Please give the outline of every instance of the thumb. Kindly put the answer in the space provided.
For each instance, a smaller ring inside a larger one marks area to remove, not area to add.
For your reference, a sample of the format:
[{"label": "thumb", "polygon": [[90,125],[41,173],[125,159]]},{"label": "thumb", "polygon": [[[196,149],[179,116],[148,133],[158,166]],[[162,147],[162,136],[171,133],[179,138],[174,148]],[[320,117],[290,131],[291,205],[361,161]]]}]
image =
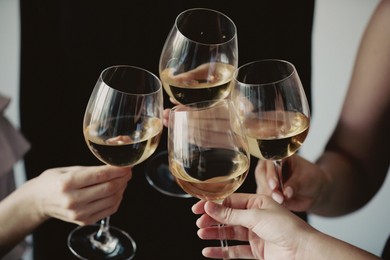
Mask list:
[{"label": "thumb", "polygon": [[230,208],[213,202],[207,201],[204,208],[206,213],[211,217],[217,221],[223,224],[232,225],[238,225],[249,228],[254,227],[258,221],[258,214],[257,210],[253,209],[238,209]]}]

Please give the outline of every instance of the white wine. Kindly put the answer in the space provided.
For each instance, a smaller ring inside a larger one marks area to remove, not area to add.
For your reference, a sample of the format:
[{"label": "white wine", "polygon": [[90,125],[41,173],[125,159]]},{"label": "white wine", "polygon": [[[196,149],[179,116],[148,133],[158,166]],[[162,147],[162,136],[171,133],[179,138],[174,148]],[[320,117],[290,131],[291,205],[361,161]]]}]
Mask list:
[{"label": "white wine", "polygon": [[169,68],[162,71],[160,76],[164,88],[168,95],[177,101],[182,104],[188,104],[208,100],[220,100],[225,98],[230,94],[232,76],[235,68],[231,65],[222,63],[211,63],[213,64],[202,65],[201,68],[197,68],[195,72],[189,72],[173,75],[172,70]]},{"label": "white wine", "polygon": [[[135,130],[131,129],[127,129],[128,134],[123,134],[112,137],[105,133],[102,135],[91,135],[91,133],[98,133],[97,129],[93,126],[89,126],[85,129],[84,134],[88,146],[94,155],[106,164],[117,166],[131,166],[139,163],[147,159],[156,149],[159,143],[163,127],[161,119],[148,117],[142,119],[142,128]],[[134,117],[129,117],[120,120],[128,120],[128,122],[134,122]]]},{"label": "white wine", "polygon": [[254,156],[258,158],[270,160],[279,160],[287,157],[295,153],[300,148],[308,133],[310,122],[309,118],[303,114],[298,112],[284,111],[271,111],[263,113],[263,118],[253,117],[244,118],[243,122],[243,126],[246,130],[250,152]]},{"label": "white wine", "polygon": [[170,169],[172,173],[176,178],[177,183],[188,193],[200,199],[211,200],[221,200],[233,193],[239,188],[246,178],[250,164],[249,159],[244,153],[226,149],[209,148],[195,152],[192,157],[187,160],[178,158],[170,158]]}]

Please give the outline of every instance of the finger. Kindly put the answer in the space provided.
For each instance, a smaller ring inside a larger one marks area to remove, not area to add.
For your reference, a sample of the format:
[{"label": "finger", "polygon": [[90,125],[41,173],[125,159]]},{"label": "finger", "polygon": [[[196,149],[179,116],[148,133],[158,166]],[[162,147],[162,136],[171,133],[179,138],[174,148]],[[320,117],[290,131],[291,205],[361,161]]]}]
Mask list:
[{"label": "finger", "polygon": [[200,200],[194,204],[191,209],[193,213],[199,215],[199,214],[203,214],[205,213],[204,209],[204,205],[206,201],[202,200]]},{"label": "finger", "polygon": [[89,225],[97,222],[109,216],[114,214],[117,211],[118,207],[114,206],[110,206],[112,207],[105,208],[98,212],[97,212],[94,214],[87,217],[83,217],[77,218],[77,220],[72,221],[70,220],[66,220],[65,218],[65,221],[70,222],[72,222],[79,225]]},{"label": "finger", "polygon": [[246,209],[250,208],[255,201],[258,200],[258,197],[263,195],[254,194],[240,193],[234,193],[228,197],[224,199],[223,204],[225,206],[237,209]]},{"label": "finger", "polygon": [[290,186],[286,186],[284,189],[283,194],[286,199],[291,199],[293,197],[294,193],[294,189]]},{"label": "finger", "polygon": [[71,169],[63,177],[68,184],[69,182],[69,187],[76,189],[107,182],[116,179],[124,177],[128,181],[131,177],[132,171],[130,167],[117,167],[105,165],[105,166],[80,167]]},{"label": "finger", "polygon": [[[280,204],[283,204],[285,197],[284,191],[280,191],[278,179],[277,178],[274,164],[270,161],[264,160],[259,160],[259,161],[255,170],[256,181],[257,185],[257,193],[269,195],[277,202]],[[291,189],[287,189],[287,195],[291,197]]]},{"label": "finger", "polygon": [[163,123],[165,127],[168,127],[169,117],[169,113],[170,109],[164,109],[163,112]]},{"label": "finger", "polygon": [[238,194],[238,196],[230,196],[228,201],[223,205],[215,204],[217,203],[207,202],[205,205],[205,210],[208,215],[218,221],[225,224],[232,225],[241,225],[245,227],[250,228],[254,226],[258,223],[261,212],[263,212],[258,209],[270,208],[274,208],[276,206],[270,201],[272,201],[269,197],[262,195],[255,194],[254,196],[245,196],[245,194]]},{"label": "finger", "polygon": [[202,250],[202,255],[208,258],[217,259],[223,259],[224,257],[221,247],[207,247]]},{"label": "finger", "polygon": [[284,194],[278,190],[274,190],[271,195],[271,196],[277,203],[282,204],[284,203]]},{"label": "finger", "polygon": [[[254,259],[251,249],[249,245],[239,245],[237,246],[230,246],[228,247],[229,253],[229,257],[232,259]],[[204,256],[210,258],[219,259],[223,259],[224,255],[221,247],[207,247],[202,250],[203,257]]]},{"label": "finger", "polygon": [[273,191],[278,190],[279,188],[279,181],[275,167],[274,163],[273,162],[269,160],[265,160],[264,167],[266,178],[269,185],[269,188]]},{"label": "finger", "polygon": [[252,252],[251,246],[249,245],[239,245],[237,246],[229,246],[229,255],[231,259],[255,259],[255,257]]},{"label": "finger", "polygon": [[248,229],[244,227],[240,226],[234,226],[226,225],[228,226],[223,226],[224,232],[221,233],[225,235],[224,237],[221,236],[220,227],[216,226],[212,226],[199,229],[197,233],[199,237],[200,238],[206,240],[219,240],[223,239],[241,241],[248,241]]},{"label": "finger", "polygon": [[173,103],[175,105],[179,105],[180,103],[176,101],[176,100],[171,97],[169,99],[171,103]]},{"label": "finger", "polygon": [[206,214],[203,215],[197,219],[196,224],[198,228],[204,228],[217,225],[221,223],[217,221],[208,215]]},{"label": "finger", "polygon": [[110,181],[94,185],[81,188],[82,189],[71,190],[68,192],[68,196],[69,202],[70,207],[76,207],[84,204],[91,203],[97,200],[103,199],[111,196],[118,192],[123,192],[127,185],[128,180],[127,176],[122,176],[124,177],[114,179]]},{"label": "finger", "polygon": [[71,220],[72,222],[85,223],[93,223],[107,216],[114,214],[117,210],[123,197],[123,193],[124,189],[120,190],[111,196],[101,199],[95,200],[89,203],[84,204],[80,204],[76,207],[69,209],[67,215],[68,221]]},{"label": "finger", "polygon": [[257,193],[269,195],[274,191],[280,190],[279,189],[279,182],[276,174],[275,167],[272,161],[266,160],[262,160],[260,159],[257,164],[256,168],[255,169],[255,176],[257,187]]},{"label": "finger", "polygon": [[121,200],[121,198],[115,198],[114,201],[108,201],[110,199],[107,199],[107,201],[102,201],[102,205],[106,205],[106,207],[100,206],[101,207],[95,206],[96,209],[101,209],[97,211],[92,211],[88,218],[88,222],[91,223],[97,222],[98,221],[108,216],[112,215],[117,212],[117,211],[119,208]]}]

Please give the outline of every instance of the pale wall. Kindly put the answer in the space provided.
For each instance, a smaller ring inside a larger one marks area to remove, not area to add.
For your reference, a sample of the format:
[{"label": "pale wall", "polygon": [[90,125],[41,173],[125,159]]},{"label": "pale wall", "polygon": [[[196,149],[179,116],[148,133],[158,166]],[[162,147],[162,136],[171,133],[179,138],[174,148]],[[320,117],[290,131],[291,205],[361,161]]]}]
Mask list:
[{"label": "pale wall", "polygon": [[[314,96],[313,107],[314,113],[311,130],[302,150],[304,156],[313,160],[319,155],[336,122],[349,80],[359,40],[370,15],[379,0],[317,0],[316,5],[315,22],[313,38],[314,47],[313,54],[313,79],[312,84]],[[375,198],[364,208],[355,213],[344,217],[329,219],[310,216],[310,221],[314,226],[327,233],[354,244],[376,254],[380,254],[384,244],[390,232],[390,204],[388,200],[390,196],[390,177]],[[18,11],[18,0],[0,0],[0,92],[13,98],[13,102],[7,113],[15,125],[19,126],[18,105],[19,28]],[[23,175],[22,167],[18,166],[17,170],[19,177]],[[23,182],[23,177],[18,179]]]}]

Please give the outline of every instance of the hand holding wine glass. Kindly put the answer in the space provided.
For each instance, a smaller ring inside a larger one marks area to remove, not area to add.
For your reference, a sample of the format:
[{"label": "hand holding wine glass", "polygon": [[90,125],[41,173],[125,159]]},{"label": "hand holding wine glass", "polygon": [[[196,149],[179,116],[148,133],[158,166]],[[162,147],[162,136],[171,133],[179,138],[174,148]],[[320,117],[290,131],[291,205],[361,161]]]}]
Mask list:
[{"label": "hand holding wine glass", "polygon": [[[106,164],[121,167],[129,167],[141,163],[154,153],[159,143],[163,127],[162,121],[163,103],[162,86],[160,80],[149,71],[136,67],[124,65],[108,67],[101,74],[90,97],[85,113],[83,127],[85,140],[92,153],[100,160]],[[136,245],[132,238],[125,232],[109,225],[109,217],[101,221],[100,225],[81,226],[72,231],[68,239],[68,246],[75,255],[82,259],[132,259],[135,253]]]},{"label": "hand holding wine glass", "polygon": [[299,149],[303,143],[308,133],[310,122],[310,115],[308,103],[299,77],[294,65],[289,62],[281,60],[270,59],[251,62],[240,67],[236,71],[234,77],[234,85],[232,89],[231,97],[237,109],[243,125],[246,130],[251,154],[259,159],[268,160],[272,160],[274,163],[278,187],[283,192],[282,159],[289,157]]},{"label": "hand holding wine glass", "polygon": [[[168,142],[169,164],[171,172],[175,176],[178,183],[186,192],[199,199],[220,202],[239,188],[246,178],[250,164],[249,150],[247,140],[233,105],[229,100],[223,100],[218,102],[214,101],[207,101],[184,105],[179,105],[171,109],[169,117],[168,130]],[[222,249],[224,255],[224,259],[229,259],[226,237],[224,233],[224,229],[221,225],[219,229]]]},{"label": "hand holding wine glass", "polygon": [[[159,70],[161,81],[166,92],[175,102],[175,104],[186,104],[208,100],[218,100],[226,98],[230,94],[231,81],[238,62],[238,53],[237,34],[236,27],[232,20],[224,14],[211,9],[201,8],[192,8],[184,11],[177,16],[174,24],[166,40],[160,57]],[[167,169],[166,160],[166,153],[163,153],[149,162],[149,170],[146,176],[150,184],[162,193],[178,197],[189,197],[188,194],[177,189],[177,184]]]}]

